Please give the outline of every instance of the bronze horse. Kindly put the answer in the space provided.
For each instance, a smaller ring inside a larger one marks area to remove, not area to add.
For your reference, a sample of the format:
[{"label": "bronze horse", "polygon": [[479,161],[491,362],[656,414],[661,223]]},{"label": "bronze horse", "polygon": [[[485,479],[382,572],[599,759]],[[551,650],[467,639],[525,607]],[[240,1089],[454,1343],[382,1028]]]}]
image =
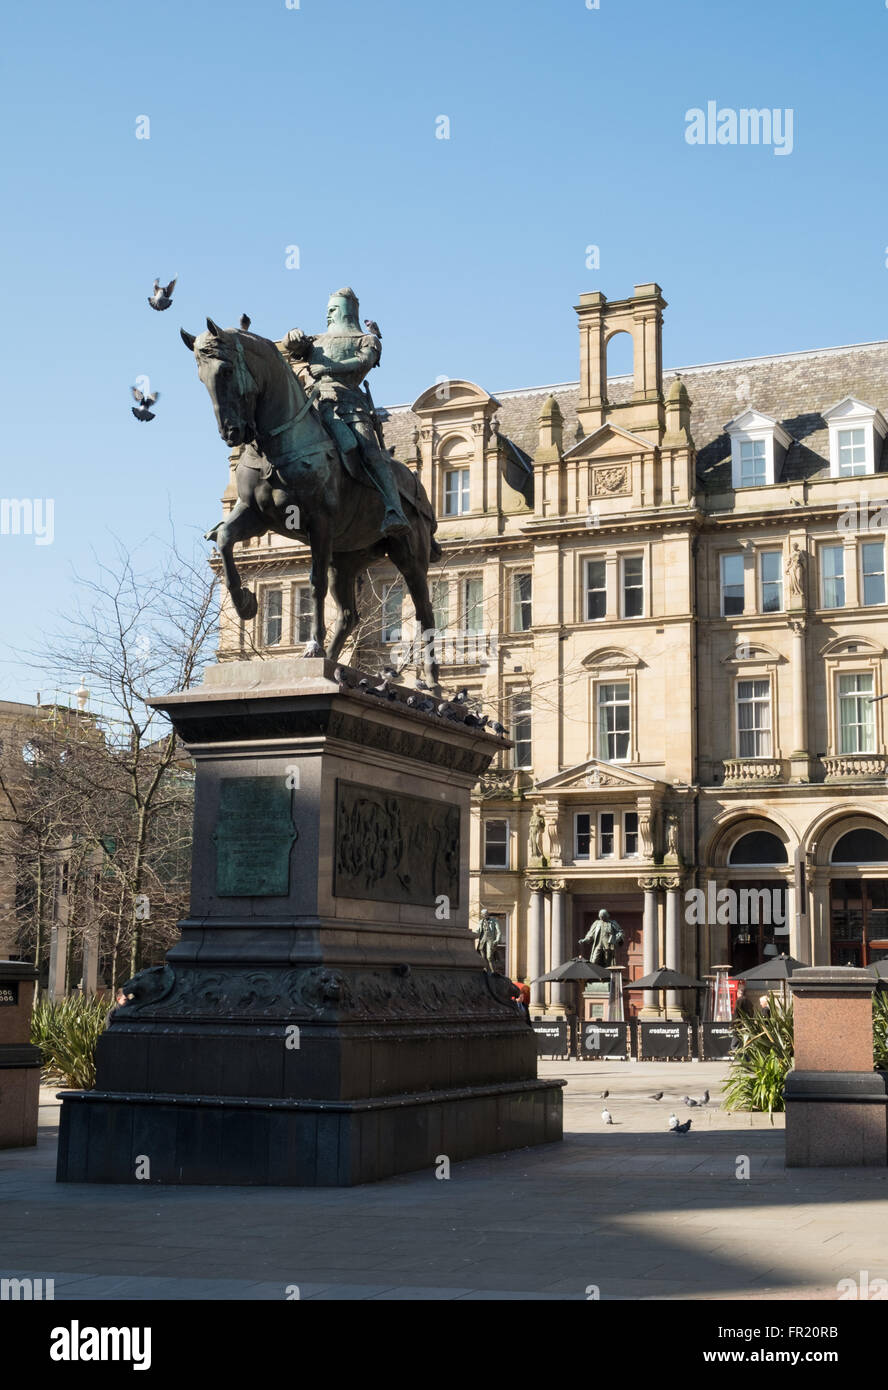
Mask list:
[{"label": "bronze horse", "polygon": [[[309,543],[311,550],[312,629],[303,655],[337,658],[358,621],[355,581],[371,562],[388,556],[406,581],[421,633],[435,628],[427,576],[430,561],[439,558],[442,550],[433,537],[437,522],[421,482],[405,465],[392,458],[391,465],[411,529],[403,536],[381,539],[384,500],[374,486],[357,481],[346,470],[338,448],[295,374],[273,341],[244,330],[222,330],[208,317],[207,331],[196,336],[180,329],[181,337],[197,361],[199,374],[210,395],[221,437],[231,447],[244,446],[236,467],[237,504],[207,535],[219,548],[226,584],[239,617],[250,620],[258,610],[254,594],[243,586],[232,554],[235,544],[270,531]],[[329,646],[325,646],[324,604],[328,588],[328,572],[337,615]],[[424,672],[435,686],[439,677],[432,642],[422,642]]]}]

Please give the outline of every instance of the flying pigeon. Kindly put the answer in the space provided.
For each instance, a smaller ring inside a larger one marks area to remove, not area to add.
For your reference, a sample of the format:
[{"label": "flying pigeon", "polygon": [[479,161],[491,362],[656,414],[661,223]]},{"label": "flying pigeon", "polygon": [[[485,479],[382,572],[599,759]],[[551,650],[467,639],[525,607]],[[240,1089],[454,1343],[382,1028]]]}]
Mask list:
[{"label": "flying pigeon", "polygon": [[679,1123],[676,1116],[673,1112],[669,1117],[668,1126],[669,1130],[673,1131],[677,1128]]},{"label": "flying pigeon", "polygon": [[607,1126],[613,1123],[612,1117],[610,1113],[606,1107],[602,1110],[601,1115],[602,1120]]},{"label": "flying pigeon", "polygon": [[690,1118],[682,1124],[676,1124],[675,1126],[671,1126],[672,1132],[684,1134],[690,1130],[693,1121]]},{"label": "flying pigeon", "polygon": [[152,308],[158,311],[164,311],[169,308],[172,302],[172,295],[176,282],[175,277],[165,288],[161,287],[159,279],[155,279],[153,294],[148,297],[148,301]]},{"label": "flying pigeon", "polygon": [[664,1094],[661,1090],[659,1093],[651,1094],[648,1098],[654,1101],[658,1101],[662,1099]]},{"label": "flying pigeon", "polygon": [[143,423],[152,420],[156,417],[151,411],[150,407],[154,405],[159,398],[159,391],[149,395],[145,395],[136,387],[132,387],[131,390],[134,398],[138,404],[132,408],[133,415]]},{"label": "flying pigeon", "polygon": [[245,332],[249,331],[251,323],[250,317],[244,313],[240,316],[239,325],[240,329]]}]

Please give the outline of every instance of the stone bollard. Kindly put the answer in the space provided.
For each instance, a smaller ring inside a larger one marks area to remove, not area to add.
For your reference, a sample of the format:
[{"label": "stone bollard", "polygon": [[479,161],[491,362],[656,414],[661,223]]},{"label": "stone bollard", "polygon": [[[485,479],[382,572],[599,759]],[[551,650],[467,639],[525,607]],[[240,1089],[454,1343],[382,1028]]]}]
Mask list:
[{"label": "stone bollard", "polygon": [[786,1167],[828,1167],[885,1166],[888,1161],[888,1094],[886,1073],[873,1071],[872,1001],[877,982],[868,970],[851,967],[810,967],[796,970],[789,981],[793,999],[794,1043],[794,1069],[787,1075],[784,1093],[786,1104]]},{"label": "stone bollard", "polygon": [[39,1049],[30,1044],[30,1026],[37,970],[27,962],[0,960],[0,1149],[36,1145],[37,1139],[41,1056]]}]

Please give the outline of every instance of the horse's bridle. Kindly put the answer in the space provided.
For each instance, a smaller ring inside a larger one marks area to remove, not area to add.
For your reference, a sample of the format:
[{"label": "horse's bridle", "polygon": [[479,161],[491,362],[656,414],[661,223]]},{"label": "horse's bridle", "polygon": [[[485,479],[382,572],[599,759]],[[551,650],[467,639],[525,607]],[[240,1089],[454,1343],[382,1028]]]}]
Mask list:
[{"label": "horse's bridle", "polygon": [[[235,333],[234,385],[243,398],[252,393],[254,397],[258,394],[258,384],[247,366],[243,346],[239,336]],[[296,413],[281,424],[268,432],[262,438],[273,439],[282,434],[305,417],[318,395],[321,386],[316,385],[307,393],[305,401]],[[254,413],[253,424],[253,433],[259,452],[264,454]],[[300,451],[307,456],[321,449]],[[285,460],[276,460],[277,464]]]}]

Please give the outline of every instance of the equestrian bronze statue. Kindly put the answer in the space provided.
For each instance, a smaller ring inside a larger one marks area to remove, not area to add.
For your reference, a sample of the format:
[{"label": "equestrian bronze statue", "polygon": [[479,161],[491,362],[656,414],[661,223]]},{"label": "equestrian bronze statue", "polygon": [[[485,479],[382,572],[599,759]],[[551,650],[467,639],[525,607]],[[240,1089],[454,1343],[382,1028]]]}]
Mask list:
[{"label": "equestrian bronze statue", "polygon": [[[430,562],[442,553],[433,536],[438,522],[418,476],[388,453],[370,396],[359,389],[365,375],[378,361],[380,346],[377,333],[362,333],[357,318],[358,303],[351,290],[341,290],[330,298],[327,333],[311,338],[294,329],[280,345],[243,329],[223,329],[207,318],[207,331],[198,335],[179,331],[197,361],[199,375],[210,395],[222,440],[241,451],[236,466],[237,504],[207,535],[219,548],[225,581],[238,616],[248,621],[258,611],[254,594],[242,585],[233,556],[234,545],[270,531],[306,542],[311,550],[312,627],[304,655],[337,658],[357,622],[356,579],[371,563],[388,557],[404,578],[422,634],[435,628],[427,576]],[[327,645],[324,612],[328,576],[338,617]],[[433,643],[422,643],[425,677],[438,685]]]}]

